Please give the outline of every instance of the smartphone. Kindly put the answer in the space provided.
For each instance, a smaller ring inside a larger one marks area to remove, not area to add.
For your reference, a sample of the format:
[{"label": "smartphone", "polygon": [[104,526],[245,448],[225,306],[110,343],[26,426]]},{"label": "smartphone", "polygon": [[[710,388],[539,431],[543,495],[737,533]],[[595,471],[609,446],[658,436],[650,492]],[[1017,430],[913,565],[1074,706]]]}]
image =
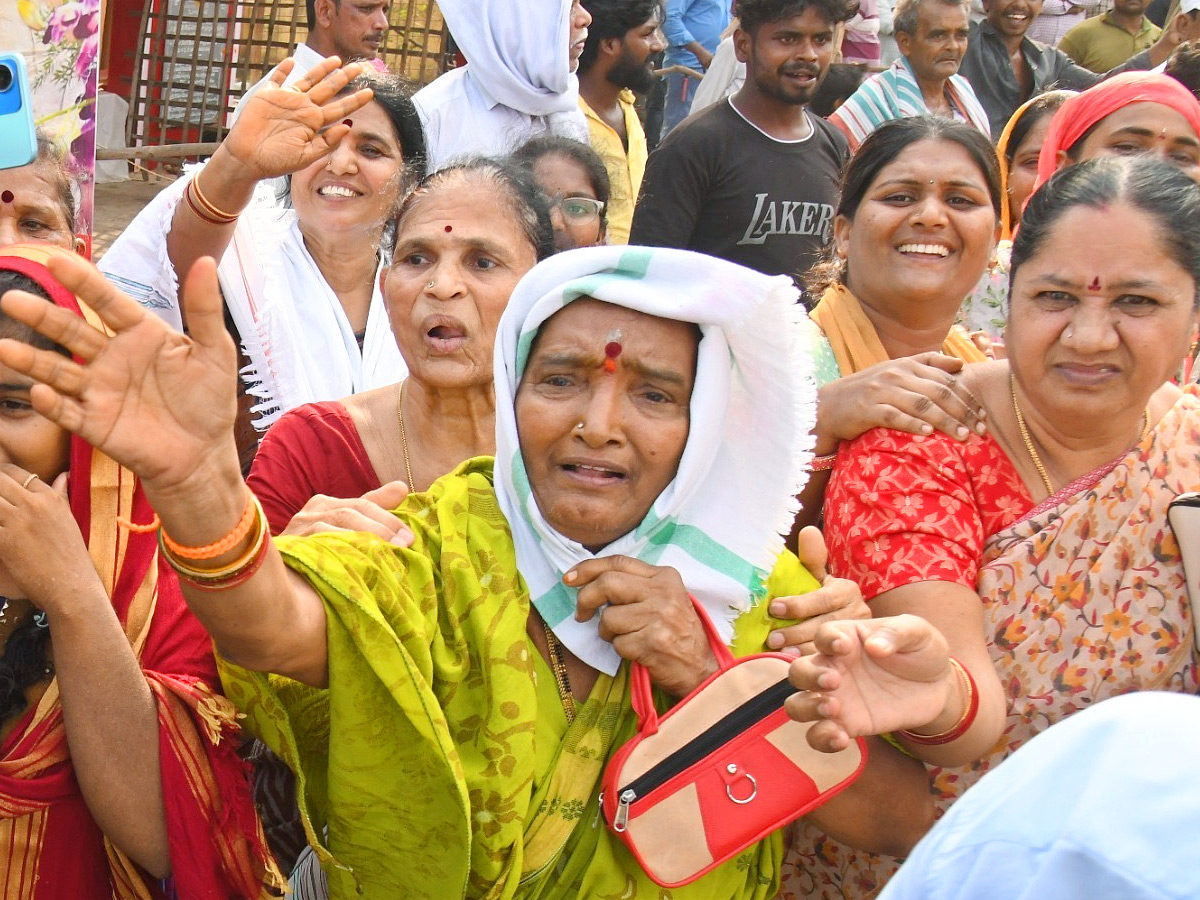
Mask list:
[{"label": "smartphone", "polygon": [[19,52],[0,53],[0,168],[13,168],[28,165],[37,157],[37,146],[32,103],[30,96],[25,59]]},{"label": "smartphone", "polygon": [[[1178,495],[1168,504],[1168,520],[1179,546],[1190,603],[1193,610],[1200,608],[1200,493],[1191,492]],[[1200,626],[1193,621],[1193,637],[1196,648],[1200,653]]]}]

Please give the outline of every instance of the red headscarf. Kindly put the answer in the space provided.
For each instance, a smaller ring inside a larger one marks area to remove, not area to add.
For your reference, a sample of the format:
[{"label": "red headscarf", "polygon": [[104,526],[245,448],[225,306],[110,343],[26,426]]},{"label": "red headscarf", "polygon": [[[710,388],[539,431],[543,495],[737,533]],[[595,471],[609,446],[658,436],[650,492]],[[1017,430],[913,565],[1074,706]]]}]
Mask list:
[{"label": "red headscarf", "polygon": [[[257,898],[266,896],[265,883],[278,883],[255,816],[244,766],[236,752],[238,730],[231,704],[215,692],[218,681],[209,638],[185,605],[176,576],[160,558],[155,535],[118,527],[118,517],[141,524],[155,516],[134,474],[80,439],[71,438],[68,489],[71,508],[98,573],[155,698],[159,713],[161,774],[174,888],[180,897]],[[158,884],[146,878],[120,850],[104,839],[83,806],[71,767],[56,680],[0,746],[0,836],[8,829],[41,835],[8,846],[0,861],[0,882],[25,885],[27,897],[126,897],[147,900],[163,896]],[[54,279],[46,265],[53,256],[72,253],[50,244],[19,244],[0,248],[0,270],[18,271],[32,279],[57,304],[103,329],[97,315]]]},{"label": "red headscarf", "polygon": [[1036,189],[1046,182],[1058,169],[1058,152],[1069,150],[1091,128],[1112,113],[1130,104],[1145,102],[1159,103],[1177,111],[1184,116],[1200,139],[1200,103],[1190,91],[1171,76],[1146,72],[1130,72],[1112,77],[1066,101],[1055,114],[1040,153]]}]

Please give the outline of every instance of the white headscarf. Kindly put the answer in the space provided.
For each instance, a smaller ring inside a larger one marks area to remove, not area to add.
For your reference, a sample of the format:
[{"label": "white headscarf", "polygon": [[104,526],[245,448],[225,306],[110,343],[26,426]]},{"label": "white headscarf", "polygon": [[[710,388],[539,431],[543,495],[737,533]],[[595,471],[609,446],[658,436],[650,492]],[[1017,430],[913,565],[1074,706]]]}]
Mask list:
[{"label": "white headscarf", "polygon": [[467,61],[470,74],[478,86],[499,103],[529,115],[552,117],[559,114],[583,119],[578,107],[578,80],[570,70],[569,47],[571,0],[440,0],[439,7],[454,39]]},{"label": "white headscarf", "polygon": [[656,316],[698,324],[701,332],[687,443],[675,476],[636,529],[604,548],[597,556],[624,555],[676,569],[728,642],[735,617],[763,597],[765,580],[793,523],[797,497],[807,480],[817,401],[811,361],[799,322],[805,316],[792,281],[784,276],[767,276],[723,260],[688,251],[623,246],[586,248],[555,255],[537,265],[518,283],[499,325],[495,357],[497,440],[494,488],[512,531],[518,565],[535,607],[560,640],[580,659],[604,673],[615,674],[621,660],[608,642],[599,637],[596,617],[584,624],[574,620],[576,590],[562,584],[563,573],[595,554],[553,530],[543,518],[532,493],[520,449],[514,407],[516,393],[536,331],[553,314],[577,298],[588,297]]}]

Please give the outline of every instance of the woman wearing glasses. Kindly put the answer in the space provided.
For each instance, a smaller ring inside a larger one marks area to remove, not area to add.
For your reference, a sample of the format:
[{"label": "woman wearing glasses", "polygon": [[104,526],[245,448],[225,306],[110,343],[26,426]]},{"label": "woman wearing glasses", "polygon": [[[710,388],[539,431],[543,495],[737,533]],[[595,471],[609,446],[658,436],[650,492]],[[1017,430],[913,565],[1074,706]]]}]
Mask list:
[{"label": "woman wearing glasses", "polygon": [[537,186],[548,198],[554,231],[556,251],[607,244],[606,212],[610,196],[610,182],[603,160],[590,146],[568,138],[548,135],[530,140],[513,153],[513,159],[529,172]]}]

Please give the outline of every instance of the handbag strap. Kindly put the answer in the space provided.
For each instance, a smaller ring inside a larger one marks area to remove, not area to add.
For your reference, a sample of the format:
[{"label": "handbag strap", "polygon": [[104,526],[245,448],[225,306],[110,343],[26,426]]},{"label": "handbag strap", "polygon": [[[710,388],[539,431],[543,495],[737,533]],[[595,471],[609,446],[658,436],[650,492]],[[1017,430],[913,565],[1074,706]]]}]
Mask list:
[{"label": "handbag strap", "polygon": [[[652,734],[658,730],[659,719],[653,701],[650,676],[644,665],[634,661],[630,666],[631,699],[633,708],[636,713],[639,733]],[[723,671],[733,666],[735,662],[733,655],[718,633],[708,613],[695,597],[689,594],[694,609],[701,622],[718,667],[718,671]]]}]

